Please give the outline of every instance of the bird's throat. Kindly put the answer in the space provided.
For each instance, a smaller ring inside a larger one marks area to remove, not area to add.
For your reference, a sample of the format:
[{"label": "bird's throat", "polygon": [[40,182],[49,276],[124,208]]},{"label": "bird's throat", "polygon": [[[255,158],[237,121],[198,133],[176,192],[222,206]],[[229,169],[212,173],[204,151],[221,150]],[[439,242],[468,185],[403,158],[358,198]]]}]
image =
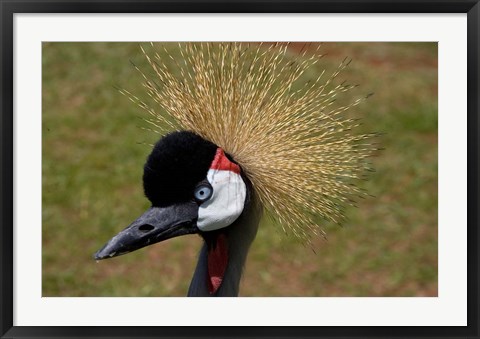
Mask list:
[{"label": "bird's throat", "polygon": [[224,233],[219,233],[214,241],[210,242],[208,246],[207,263],[208,261],[208,274],[207,278],[208,288],[211,295],[215,294],[220,287],[222,283],[226,270],[228,262],[228,242],[227,237]]},{"label": "bird's throat", "polygon": [[188,296],[193,297],[236,297],[239,293],[239,287],[242,273],[250,246],[255,238],[262,213],[262,206],[258,203],[250,188],[249,197],[243,213],[232,225],[220,230],[200,233],[204,241],[202,248],[199,255],[199,259],[188,292]]}]

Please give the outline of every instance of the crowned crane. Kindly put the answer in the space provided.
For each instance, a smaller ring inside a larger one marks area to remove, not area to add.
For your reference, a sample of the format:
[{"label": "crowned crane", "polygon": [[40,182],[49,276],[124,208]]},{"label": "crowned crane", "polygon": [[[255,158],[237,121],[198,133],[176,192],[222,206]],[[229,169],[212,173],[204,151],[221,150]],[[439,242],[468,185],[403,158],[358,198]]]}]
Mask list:
[{"label": "crowned crane", "polygon": [[117,256],[176,236],[197,233],[203,237],[204,243],[188,296],[234,296],[238,294],[241,272],[251,243],[256,235],[260,214],[260,210],[249,181],[242,173],[240,168],[221,148],[191,132],[182,131],[168,134],[156,144],[145,165],[143,178],[145,194],[153,205],[128,227],[113,238],[94,256],[97,260]]},{"label": "crowned crane", "polygon": [[333,85],[334,80],[349,63],[345,59],[327,80],[321,81],[323,74],[298,89],[293,89],[303,77],[305,71],[318,61],[318,55],[306,57],[305,52],[293,63],[287,56],[287,46],[252,46],[240,43],[194,43],[180,46],[181,61],[177,60],[165,50],[167,58],[160,56],[153,43],[154,53],[150,55],[142,46],[142,51],[154,71],[154,76],[148,76],[138,68],[144,78],[148,95],[163,109],[159,112],[128,91],[120,90],[152,116],[148,121],[160,129],[164,126],[171,128],[155,145],[144,166],[143,181],[144,192],[152,206],[136,220],[106,243],[94,256],[96,260],[115,257],[173,237],[198,233],[204,240],[187,296],[238,296],[242,271],[250,247],[255,237],[264,210],[287,233],[291,233],[304,240],[323,231],[317,226],[319,218],[339,222],[343,216],[343,207],[366,193],[354,184],[369,168],[368,157],[375,148],[369,141],[373,134],[354,133],[359,123],[345,115],[345,111],[363,101],[363,96],[343,106],[334,106],[335,97],[355,87],[344,83]]}]

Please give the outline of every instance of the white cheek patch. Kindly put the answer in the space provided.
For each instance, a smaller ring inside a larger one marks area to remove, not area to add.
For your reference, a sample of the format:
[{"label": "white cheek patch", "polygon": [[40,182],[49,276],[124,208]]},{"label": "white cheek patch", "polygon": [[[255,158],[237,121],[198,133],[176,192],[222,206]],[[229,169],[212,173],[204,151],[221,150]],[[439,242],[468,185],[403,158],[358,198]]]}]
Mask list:
[{"label": "white cheek patch", "polygon": [[[211,231],[223,228],[232,224],[241,214],[243,210],[246,196],[246,186],[237,168],[240,168],[228,160],[220,149],[221,153],[217,151],[217,155],[207,175],[207,179],[213,187],[213,193],[210,199],[201,204],[199,208],[197,225],[200,230],[205,231]],[[231,164],[230,167],[225,166],[227,160]]]}]

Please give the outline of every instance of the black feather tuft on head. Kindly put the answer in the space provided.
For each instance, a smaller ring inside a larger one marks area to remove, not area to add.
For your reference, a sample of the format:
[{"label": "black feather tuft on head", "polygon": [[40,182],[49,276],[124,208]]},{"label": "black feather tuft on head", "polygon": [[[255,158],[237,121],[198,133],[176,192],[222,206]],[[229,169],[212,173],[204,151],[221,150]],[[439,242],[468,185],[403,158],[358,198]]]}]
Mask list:
[{"label": "black feather tuft on head", "polygon": [[161,207],[187,201],[193,198],[193,192],[196,185],[206,177],[209,168],[215,156],[217,146],[192,132],[185,131],[171,133],[163,137],[157,142],[148,158],[144,167],[143,183],[145,195],[151,202],[153,206]]}]

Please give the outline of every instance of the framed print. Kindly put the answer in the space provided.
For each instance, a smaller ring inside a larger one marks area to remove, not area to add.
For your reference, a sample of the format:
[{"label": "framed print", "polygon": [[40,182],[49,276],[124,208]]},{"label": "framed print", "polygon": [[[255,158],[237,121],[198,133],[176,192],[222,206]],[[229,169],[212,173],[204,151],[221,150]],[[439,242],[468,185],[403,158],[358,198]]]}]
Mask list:
[{"label": "framed print", "polygon": [[42,2],[2,1],[2,228],[1,338],[46,337],[317,337],[423,336],[478,337],[478,50],[478,1],[418,2],[356,1],[270,2]]}]

